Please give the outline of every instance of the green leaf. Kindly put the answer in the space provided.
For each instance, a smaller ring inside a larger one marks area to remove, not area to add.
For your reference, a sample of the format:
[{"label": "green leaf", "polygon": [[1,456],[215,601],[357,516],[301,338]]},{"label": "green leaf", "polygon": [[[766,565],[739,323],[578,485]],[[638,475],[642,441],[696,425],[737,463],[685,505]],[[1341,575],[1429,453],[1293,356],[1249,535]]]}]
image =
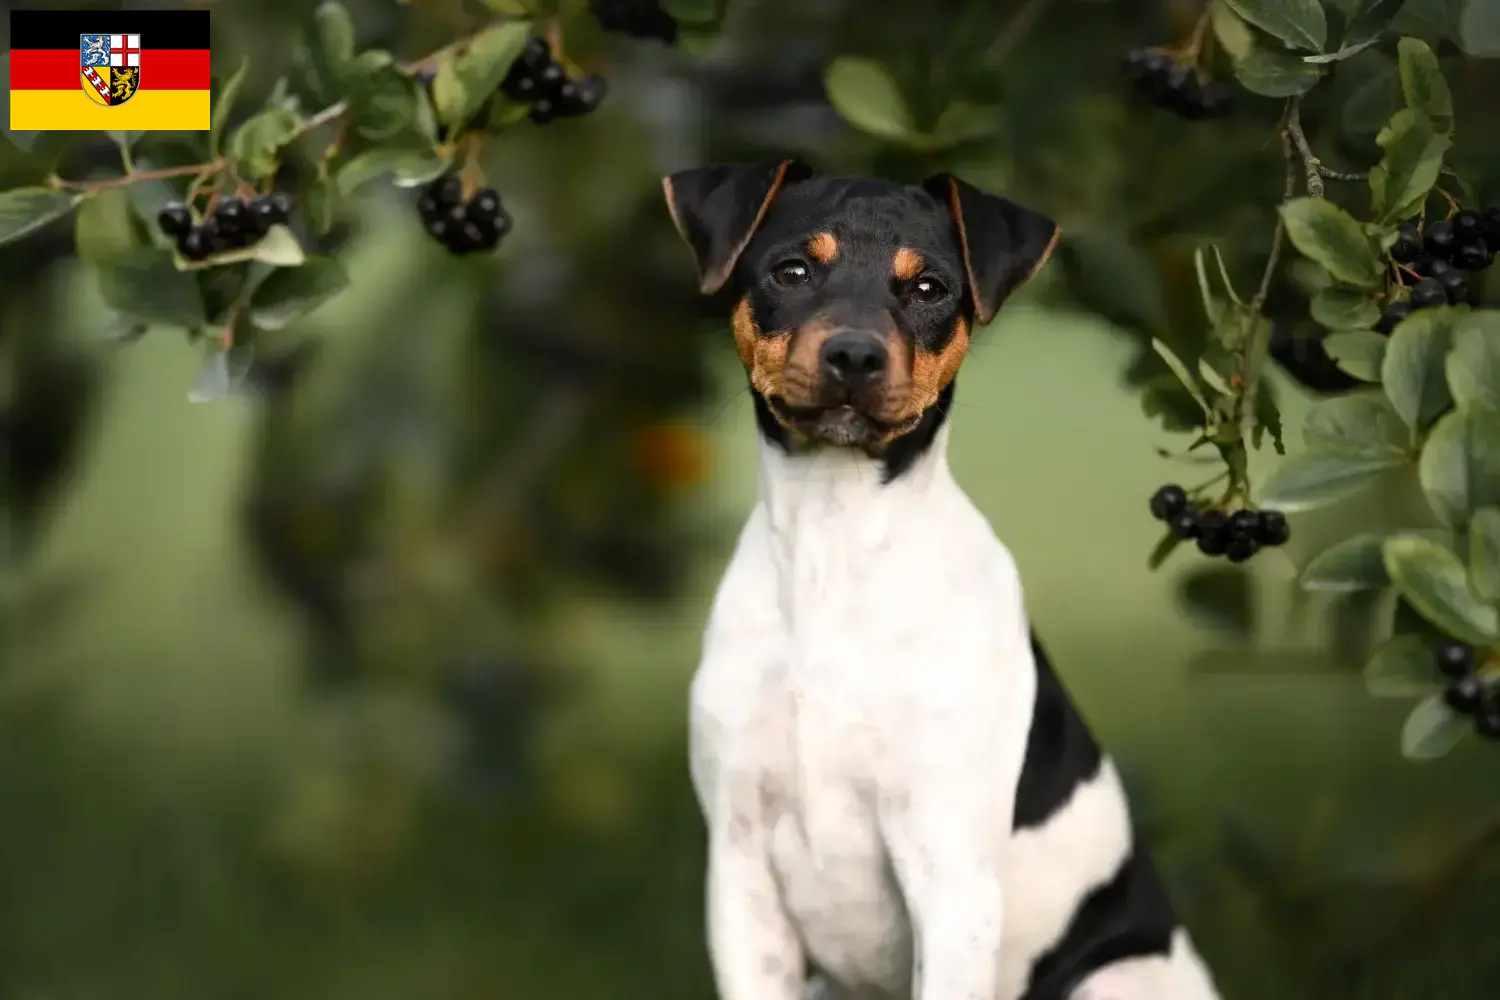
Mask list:
[{"label": "green leaf", "polygon": [[304,261],[305,255],[295,236],[287,227],[279,225],[272,227],[262,239],[251,245],[212,256],[202,261],[190,261],[180,257],[176,258],[175,266],[181,271],[193,271],[215,268],[252,261],[257,261],[277,267],[296,267]]},{"label": "green leaf", "polygon": [[1383,269],[1374,244],[1357,221],[1340,207],[1323,198],[1304,197],[1287,201],[1279,208],[1287,228],[1287,236],[1302,255],[1323,267],[1335,278],[1346,283],[1363,287],[1375,286]]},{"label": "green leaf", "polygon": [[1327,39],[1327,19],[1322,7],[1316,0],[1224,0],[1228,5],[1247,22],[1274,36],[1291,47],[1313,51],[1322,51]]},{"label": "green leaf", "polygon": [[1307,452],[1290,456],[1281,463],[1256,493],[1262,505],[1291,513],[1322,507],[1346,498],[1369,486],[1385,472],[1402,464],[1403,459],[1343,452]]},{"label": "green leaf", "polygon": [[231,375],[229,361],[229,351],[221,349],[213,352],[204,364],[188,394],[189,401],[195,403],[210,402],[227,396],[232,390],[233,381]]},{"label": "green leaf", "polygon": [[1255,419],[1251,433],[1251,443],[1254,448],[1260,449],[1264,434],[1270,434],[1275,454],[1284,456],[1286,452],[1283,437],[1282,420],[1275,393],[1270,383],[1262,383],[1256,397],[1256,408]]},{"label": "green leaf", "polygon": [[1208,8],[1211,19],[1211,27],[1220,46],[1236,65],[1251,55],[1255,48],[1253,34],[1245,22],[1226,5],[1215,3]]},{"label": "green leaf", "polygon": [[1381,309],[1368,292],[1335,286],[1323,290],[1314,295],[1310,304],[1311,317],[1329,330],[1363,330],[1371,328],[1380,319]]},{"label": "green leaf", "polygon": [[242,57],[239,67],[231,77],[227,80],[213,106],[209,139],[210,159],[217,159],[221,154],[222,138],[224,130],[233,111],[234,103],[248,73],[249,61],[247,57]]},{"label": "green leaf", "polygon": [[1462,407],[1487,407],[1500,410],[1500,311],[1485,310],[1472,313],[1460,320],[1454,336],[1454,345],[1446,361],[1447,384],[1455,403]]},{"label": "green leaf", "polygon": [[323,0],[314,11],[314,24],[316,40],[315,52],[327,74],[330,82],[340,81],[356,54],[356,35],[352,18],[344,4],[335,0]]},{"label": "green leaf", "polygon": [[1315,87],[1325,73],[1322,67],[1307,62],[1293,54],[1269,49],[1257,48],[1235,66],[1235,75],[1239,83],[1251,92],[1265,97],[1282,98],[1301,95]]},{"label": "green leaf", "polygon": [[1349,95],[1340,114],[1340,123],[1345,130],[1360,136],[1377,134],[1385,127],[1393,114],[1404,106],[1404,99],[1401,92],[1398,69],[1394,63],[1375,51],[1365,58],[1376,66]]},{"label": "green leaf", "polygon": [[1384,536],[1379,534],[1361,534],[1335,544],[1312,559],[1303,569],[1299,577],[1299,583],[1303,590],[1314,592],[1351,593],[1379,589],[1389,586],[1390,580],[1384,565],[1383,546]]},{"label": "green leaf", "polygon": [[205,322],[204,307],[197,283],[192,274],[177,270],[170,250],[150,248],[122,258],[98,270],[100,292],[105,303],[119,313],[148,322],[194,328]]},{"label": "green leaf", "polygon": [[1440,758],[1456,747],[1469,730],[1468,719],[1455,713],[1445,704],[1441,692],[1429,696],[1414,707],[1404,722],[1401,735],[1401,752],[1404,757],[1411,760],[1426,760]]},{"label": "green leaf", "polygon": [[889,140],[909,140],[914,132],[911,114],[895,81],[881,63],[864,57],[846,56],[835,60],[825,73],[825,86],[829,100],[842,117],[852,125],[870,135]]},{"label": "green leaf", "polygon": [[250,299],[250,315],[253,323],[262,329],[280,330],[303,317],[348,286],[348,276],[341,264],[334,258],[326,256],[311,256],[301,266],[274,270],[255,290]]},{"label": "green leaf", "polygon": [[307,200],[307,217],[315,232],[321,236],[326,234],[332,229],[339,198],[339,194],[334,180],[325,173],[317,179],[309,190]]},{"label": "green leaf", "polygon": [[1406,0],[1362,0],[1351,12],[1341,42],[1341,48],[1362,46],[1379,39],[1388,27],[1391,21],[1405,4]]},{"label": "green leaf", "polygon": [[1370,172],[1369,182],[1374,210],[1382,223],[1388,224],[1406,219],[1418,213],[1441,173],[1445,156],[1451,145],[1451,137],[1434,129],[1429,120],[1410,107],[1397,112],[1375,139],[1384,152],[1381,160]]},{"label": "green leaf", "polygon": [[455,129],[467,124],[498,89],[530,37],[531,23],[526,21],[510,21],[487,29],[476,36],[464,50],[446,57],[440,62],[432,87],[433,104],[440,122]]},{"label": "green leaf", "polygon": [[61,217],[73,209],[81,199],[79,195],[43,187],[27,187],[0,192],[0,244],[12,242]]},{"label": "green leaf", "polygon": [[1490,0],[1469,0],[1459,23],[1459,39],[1464,52],[1472,57],[1491,58],[1500,58],[1500,6]]},{"label": "green leaf", "polygon": [[1402,534],[1387,538],[1384,544],[1384,559],[1387,571],[1402,597],[1430,623],[1446,634],[1477,646],[1489,647],[1500,633],[1500,618],[1495,607],[1480,599],[1470,587],[1465,566],[1453,552],[1431,540],[1415,534]]},{"label": "green leaf", "polygon": [[1457,9],[1466,0],[1408,0],[1392,21],[1390,27],[1395,34],[1420,37],[1430,42],[1454,39],[1458,31]]},{"label": "green leaf", "polygon": [[1437,422],[1424,445],[1418,467],[1420,482],[1430,505],[1445,525],[1460,527],[1467,522],[1470,512],[1482,506],[1500,505],[1500,413],[1477,409],[1452,411]]},{"label": "green leaf", "polygon": [[79,208],[75,221],[74,239],[79,259],[95,264],[107,262],[136,251],[144,245],[137,231],[128,193],[122,188],[102,190],[86,199]]},{"label": "green leaf", "polygon": [[1437,686],[1433,652],[1419,636],[1408,634],[1391,637],[1375,649],[1363,669],[1363,677],[1368,694],[1377,698],[1399,698],[1422,697],[1432,694]]},{"label": "green leaf", "polygon": [[1471,584],[1478,595],[1490,603],[1500,602],[1500,507],[1488,506],[1477,509],[1469,522],[1469,572]]},{"label": "green leaf", "polygon": [[1390,337],[1381,368],[1381,380],[1386,394],[1404,422],[1414,431],[1424,431],[1452,402],[1446,378],[1446,359],[1452,346],[1459,314],[1448,307],[1421,310],[1409,316],[1398,325]]},{"label": "green leaf", "polygon": [[1427,119],[1438,133],[1446,134],[1453,130],[1454,114],[1451,94],[1436,57],[1431,48],[1418,38],[1402,37],[1398,44],[1398,60],[1403,92],[1407,106]]},{"label": "green leaf", "polygon": [[1388,346],[1387,338],[1368,330],[1339,331],[1328,335],[1323,342],[1325,350],[1342,371],[1362,381],[1376,383],[1381,380],[1381,369]]},{"label": "green leaf", "polygon": [[429,182],[445,173],[451,165],[451,160],[428,150],[382,148],[365,151],[351,158],[336,173],[335,180],[339,193],[347,198],[366,184],[388,174],[393,175],[398,186],[412,186]]},{"label": "green leaf", "polygon": [[1304,444],[1311,451],[1337,452],[1394,460],[1397,464],[1410,458],[1409,433],[1400,416],[1388,400],[1374,391],[1349,394],[1320,402],[1309,411],[1303,427]]},{"label": "green leaf", "polygon": [[1212,409],[1191,371],[1183,360],[1176,355],[1167,344],[1156,338],[1152,338],[1152,347],[1168,366],[1182,385],[1192,396],[1206,414],[1212,413]]},{"label": "green leaf", "polygon": [[243,173],[252,178],[259,179],[273,175],[278,167],[280,150],[295,138],[302,121],[296,111],[283,106],[275,106],[264,109],[243,123],[233,134],[230,141],[230,154],[240,165]]}]

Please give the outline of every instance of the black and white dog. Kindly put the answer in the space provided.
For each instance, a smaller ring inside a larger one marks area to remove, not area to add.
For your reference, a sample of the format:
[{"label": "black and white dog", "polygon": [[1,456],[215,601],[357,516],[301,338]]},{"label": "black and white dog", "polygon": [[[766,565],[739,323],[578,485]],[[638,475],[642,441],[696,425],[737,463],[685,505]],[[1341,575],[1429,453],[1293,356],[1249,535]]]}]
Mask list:
[{"label": "black and white dog", "polygon": [[820,178],[797,161],[682,170],[663,181],[673,222],[695,256],[704,293],[733,289],[733,336],[749,377],[761,441],[759,494],[716,597],[691,695],[691,774],[709,828],[707,927],[718,994],[729,1000],[1218,1000],[1212,980],[1173,913],[1153,864],[1136,838],[1117,771],[1092,738],[1031,634],[1015,560],[954,479],[946,458],[947,412],[973,331],[1044,264],[1057,240],[1058,226],[1037,212],[943,174],[913,188],[877,180]]}]

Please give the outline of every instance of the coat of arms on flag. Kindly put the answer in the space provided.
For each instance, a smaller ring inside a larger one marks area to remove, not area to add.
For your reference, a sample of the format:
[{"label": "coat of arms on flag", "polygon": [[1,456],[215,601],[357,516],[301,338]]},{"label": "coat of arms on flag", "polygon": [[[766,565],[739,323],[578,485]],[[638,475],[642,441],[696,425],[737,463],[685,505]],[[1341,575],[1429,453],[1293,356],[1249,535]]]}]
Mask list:
[{"label": "coat of arms on flag", "polygon": [[82,34],[80,44],[81,70],[81,86],[84,92],[97,103],[107,106],[115,106],[125,103],[135,94],[139,86],[141,47],[139,34]]}]

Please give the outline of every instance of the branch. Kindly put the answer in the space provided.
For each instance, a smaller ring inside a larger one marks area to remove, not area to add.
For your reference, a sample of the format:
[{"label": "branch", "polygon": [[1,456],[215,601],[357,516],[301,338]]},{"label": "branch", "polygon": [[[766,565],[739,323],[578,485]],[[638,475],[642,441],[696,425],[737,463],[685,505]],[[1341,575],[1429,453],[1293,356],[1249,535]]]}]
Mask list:
[{"label": "branch", "polygon": [[1300,112],[1300,98],[1291,98],[1288,103],[1285,121],[1284,137],[1289,136],[1292,143],[1301,159],[1305,175],[1306,190],[1309,196],[1319,198],[1324,197],[1325,189],[1323,181],[1324,175],[1320,162],[1311,149],[1301,123]]},{"label": "branch", "polygon": [[[122,188],[136,183],[194,175],[213,176],[233,167],[233,158],[225,156],[203,163],[144,171],[129,170],[121,176],[103,180],[75,181],[51,175],[46,181],[53,189],[92,192]],[[350,110],[349,101],[341,100],[317,112],[302,122],[291,135],[287,145],[339,119]],[[450,52],[467,44],[475,37],[476,32],[462,37],[414,61],[399,67],[406,74],[415,74],[429,68]],[[490,23],[503,23],[514,18],[501,17]]]}]

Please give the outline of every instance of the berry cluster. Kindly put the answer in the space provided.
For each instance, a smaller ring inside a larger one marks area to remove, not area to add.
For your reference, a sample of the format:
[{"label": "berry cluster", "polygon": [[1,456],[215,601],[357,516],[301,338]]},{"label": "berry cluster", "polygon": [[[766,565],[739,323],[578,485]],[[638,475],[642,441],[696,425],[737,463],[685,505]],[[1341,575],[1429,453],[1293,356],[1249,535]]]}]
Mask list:
[{"label": "berry cluster", "polygon": [[674,17],[663,9],[659,0],[590,0],[590,9],[603,29],[642,39],[656,39],[670,45],[674,43],[677,37],[678,25]]},{"label": "berry cluster", "polygon": [[1262,548],[1280,546],[1289,540],[1290,532],[1285,516],[1280,511],[1243,509],[1230,514],[1218,509],[1200,510],[1189,498],[1185,490],[1179,485],[1169,484],[1158,489],[1149,502],[1153,517],[1168,524],[1174,535],[1181,539],[1196,539],[1200,551],[1209,556],[1223,555],[1232,563],[1244,563]]},{"label": "berry cluster", "polygon": [[512,66],[501,86],[502,93],[512,100],[530,104],[529,116],[534,123],[543,124],[558,119],[584,116],[596,110],[605,98],[607,91],[607,81],[601,75],[592,73],[577,79],[570,79],[564,66],[555,59],[546,40],[534,35],[527,42],[521,55]]},{"label": "berry cluster", "polygon": [[1130,51],[1124,58],[1125,72],[1137,91],[1150,103],[1188,120],[1198,120],[1225,117],[1232,109],[1234,93],[1230,86],[1219,81],[1202,82],[1193,66],[1181,63],[1166,51],[1158,48],[1143,48]]},{"label": "berry cluster", "polygon": [[289,220],[293,205],[290,196],[282,192],[255,196],[248,200],[237,197],[225,197],[216,202],[207,217],[195,224],[192,210],[183,203],[169,204],[160,211],[157,221],[161,232],[175,241],[179,253],[189,261],[201,261],[213,256],[249,247],[262,239],[273,225],[284,224]]},{"label": "berry cluster", "polygon": [[418,211],[428,234],[452,254],[460,255],[493,251],[512,226],[512,219],[503,207],[498,192],[492,188],[481,188],[465,200],[459,176],[449,173],[426,185],[419,198]]},{"label": "berry cluster", "polygon": [[1470,292],[1469,274],[1485,270],[1493,264],[1500,245],[1500,206],[1483,213],[1470,209],[1459,210],[1451,219],[1435,220],[1422,227],[1408,222],[1398,228],[1396,239],[1390,249],[1391,259],[1402,267],[1403,284],[1410,282],[1408,299],[1389,302],[1374,329],[1387,335],[1404,318],[1416,310],[1465,302]]},{"label": "berry cluster", "polygon": [[1479,734],[1489,739],[1500,740],[1500,690],[1487,689],[1477,672],[1474,650],[1465,643],[1449,640],[1439,647],[1436,656],[1436,664],[1439,671],[1449,682],[1444,694],[1445,703],[1455,712],[1471,717]]}]

